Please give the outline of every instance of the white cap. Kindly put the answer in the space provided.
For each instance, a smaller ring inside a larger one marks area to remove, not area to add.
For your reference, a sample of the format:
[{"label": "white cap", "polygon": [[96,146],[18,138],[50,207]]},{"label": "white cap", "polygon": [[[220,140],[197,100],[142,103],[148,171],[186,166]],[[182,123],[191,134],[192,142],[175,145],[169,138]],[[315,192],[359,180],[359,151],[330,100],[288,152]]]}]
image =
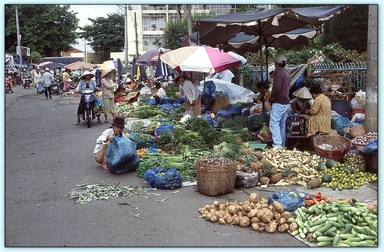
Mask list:
[{"label": "white cap", "polygon": [[287,63],[287,60],[285,56],[280,54],[280,55],[277,56],[275,60],[275,62],[280,63]]}]

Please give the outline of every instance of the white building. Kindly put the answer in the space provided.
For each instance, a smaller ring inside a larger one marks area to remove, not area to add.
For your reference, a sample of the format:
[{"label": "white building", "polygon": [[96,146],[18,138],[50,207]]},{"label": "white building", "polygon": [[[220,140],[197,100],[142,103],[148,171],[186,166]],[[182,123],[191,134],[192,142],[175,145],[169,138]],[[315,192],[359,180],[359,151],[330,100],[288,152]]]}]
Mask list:
[{"label": "white building", "polygon": [[[143,54],[149,50],[159,48],[153,43],[157,40],[162,38],[164,29],[167,23],[173,18],[178,18],[178,15],[176,5],[126,5],[124,7],[127,12],[127,27],[128,33],[126,38],[128,42],[127,44],[128,60],[131,61],[136,54],[136,47],[139,55]],[[191,11],[192,15],[195,13],[212,13],[214,16],[219,15],[224,15],[234,11],[235,9],[235,5],[224,4],[226,5],[192,5]],[[125,51],[121,52],[111,52],[110,58],[116,59],[119,58],[124,61],[126,55]],[[181,5],[180,12],[185,17],[185,5]]]}]

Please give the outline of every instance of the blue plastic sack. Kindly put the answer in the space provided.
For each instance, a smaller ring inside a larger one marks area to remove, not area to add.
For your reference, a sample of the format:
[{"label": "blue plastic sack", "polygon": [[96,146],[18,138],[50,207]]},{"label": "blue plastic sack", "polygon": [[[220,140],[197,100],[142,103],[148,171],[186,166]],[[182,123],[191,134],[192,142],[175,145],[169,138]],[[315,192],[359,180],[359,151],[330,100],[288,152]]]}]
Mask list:
[{"label": "blue plastic sack", "polygon": [[166,104],[161,104],[161,108],[165,110],[173,110],[176,108],[170,103],[164,103]]},{"label": "blue plastic sack", "polygon": [[205,115],[198,116],[199,119],[206,120],[212,127],[214,123],[214,118],[211,118],[213,117],[209,114],[205,114]]},{"label": "blue plastic sack", "polygon": [[345,130],[348,127],[352,127],[354,126],[349,119],[341,116],[337,117],[331,118],[331,124],[332,128],[336,130],[339,134],[343,135],[346,133]]},{"label": "blue plastic sack", "polygon": [[175,100],[174,98],[166,97],[168,96],[164,96],[160,98],[160,104],[164,104],[168,103],[172,104]]},{"label": "blue plastic sack", "polygon": [[275,200],[276,201],[282,204],[283,208],[287,211],[292,212],[296,210],[298,208],[305,205],[304,197],[308,194],[306,194],[302,192],[295,191],[284,192],[286,191],[280,191],[271,193],[268,198],[268,204],[272,204]]},{"label": "blue plastic sack", "polygon": [[365,145],[364,150],[365,154],[372,155],[377,155],[378,153],[378,140],[376,140],[378,139],[374,140]]},{"label": "blue plastic sack", "polygon": [[148,103],[152,105],[156,105],[156,100],[152,97],[151,97],[148,102]]},{"label": "blue plastic sack", "polygon": [[304,77],[302,74],[297,80],[295,85],[296,89],[301,89],[299,88],[303,87]]},{"label": "blue plastic sack", "polygon": [[155,142],[155,137],[149,134],[139,133],[135,132],[131,132],[129,135],[129,139],[135,142],[136,144],[136,148],[139,149],[144,148],[148,148],[152,146]]},{"label": "blue plastic sack", "polygon": [[163,124],[159,126],[155,129],[155,135],[160,135],[164,132],[173,132],[174,128],[174,125],[171,123],[166,123],[168,124]]},{"label": "blue plastic sack", "polygon": [[112,142],[109,144],[106,155],[107,161],[106,163],[109,171],[117,175],[127,172],[136,170],[140,163],[140,159],[137,154],[135,142],[132,141],[123,136],[121,137],[114,137]]},{"label": "blue plastic sack", "polygon": [[229,110],[219,110],[216,115],[216,117],[222,117],[227,119],[231,119],[234,117],[232,116],[233,112]]},{"label": "blue plastic sack", "polygon": [[203,89],[203,93],[206,92],[211,95],[215,93],[216,90],[216,86],[213,81],[206,81],[205,84],[205,88]]},{"label": "blue plastic sack", "polygon": [[40,94],[45,93],[46,89],[44,86],[40,86],[38,89],[38,93]]},{"label": "blue plastic sack", "polygon": [[150,188],[165,189],[176,189],[181,187],[182,185],[182,178],[179,173],[175,167],[174,167],[167,169],[159,168],[155,168],[147,170],[144,175],[144,179],[148,182]]}]

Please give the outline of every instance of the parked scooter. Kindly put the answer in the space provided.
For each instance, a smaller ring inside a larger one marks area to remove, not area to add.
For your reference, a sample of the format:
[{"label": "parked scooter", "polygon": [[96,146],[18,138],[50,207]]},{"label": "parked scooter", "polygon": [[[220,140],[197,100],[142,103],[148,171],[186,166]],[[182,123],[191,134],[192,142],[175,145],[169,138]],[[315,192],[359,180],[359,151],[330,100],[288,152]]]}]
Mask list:
[{"label": "parked scooter", "polygon": [[95,97],[92,90],[85,90],[83,91],[82,92],[83,106],[82,117],[87,123],[88,128],[90,128],[91,124],[91,121],[95,119],[96,115],[95,116],[94,109]]},{"label": "parked scooter", "polygon": [[59,95],[61,92],[61,81],[60,77],[55,77],[53,82],[52,83],[52,88],[51,86],[52,92],[53,93],[57,95]]},{"label": "parked scooter", "polygon": [[32,82],[32,80],[30,76],[26,76],[25,78],[24,76],[23,82],[24,90],[27,86],[29,90]]}]

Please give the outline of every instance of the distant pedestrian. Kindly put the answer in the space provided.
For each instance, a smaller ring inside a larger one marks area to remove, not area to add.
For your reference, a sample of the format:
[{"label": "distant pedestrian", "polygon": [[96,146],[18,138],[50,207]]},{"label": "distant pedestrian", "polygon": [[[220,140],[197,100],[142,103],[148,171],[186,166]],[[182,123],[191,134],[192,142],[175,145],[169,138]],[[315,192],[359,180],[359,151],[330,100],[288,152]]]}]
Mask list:
[{"label": "distant pedestrian", "polygon": [[39,95],[38,90],[42,84],[43,80],[42,75],[39,68],[37,68],[35,74],[34,73],[34,78],[33,80],[35,84],[36,88],[37,95],[38,93]]},{"label": "distant pedestrian", "polygon": [[101,75],[102,98],[103,99],[104,111],[104,121],[105,123],[109,123],[108,118],[108,113],[111,113],[113,119],[115,118],[114,103],[114,89],[118,89],[118,85],[114,83],[112,78],[114,69],[104,69]]},{"label": "distant pedestrian", "polygon": [[45,88],[45,95],[46,99],[48,99],[48,95],[49,93],[49,98],[52,99],[52,95],[51,86],[54,79],[53,75],[50,73],[50,69],[49,68],[45,68],[45,71],[42,77],[43,79],[43,85]]},{"label": "distant pedestrian", "polygon": [[70,74],[71,70],[69,69],[64,69],[66,70],[62,73],[63,89],[65,92],[69,92],[69,85],[71,81],[70,76]]}]

